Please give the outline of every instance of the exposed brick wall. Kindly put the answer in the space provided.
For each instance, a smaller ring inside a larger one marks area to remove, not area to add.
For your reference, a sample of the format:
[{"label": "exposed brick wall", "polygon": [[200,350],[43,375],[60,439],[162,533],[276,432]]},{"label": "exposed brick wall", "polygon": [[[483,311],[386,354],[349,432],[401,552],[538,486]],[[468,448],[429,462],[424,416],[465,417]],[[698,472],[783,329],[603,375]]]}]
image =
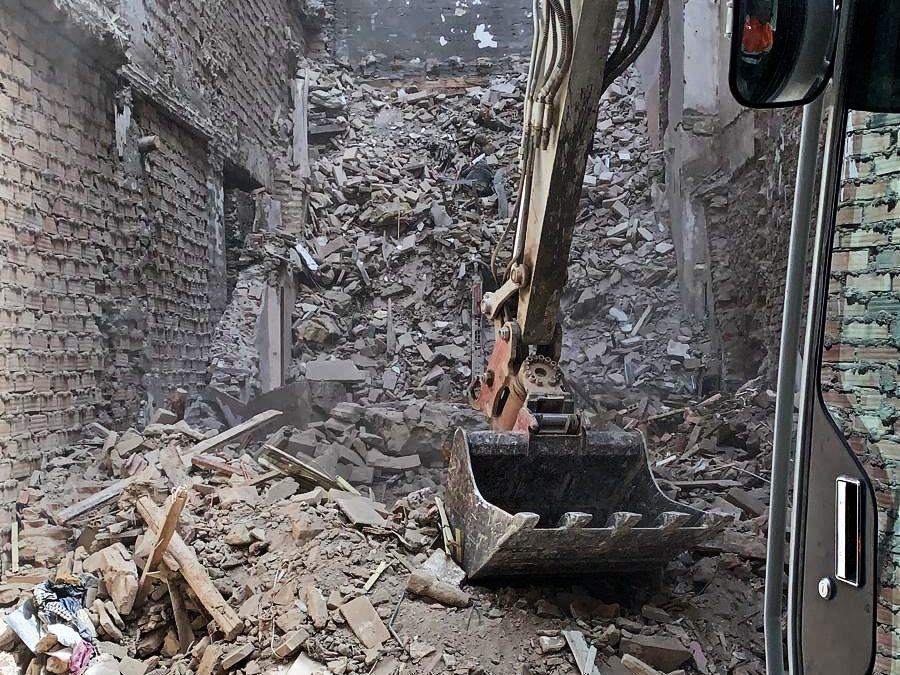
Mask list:
[{"label": "exposed brick wall", "polygon": [[[0,0],[0,461],[13,457],[26,463],[80,435],[85,424],[95,420],[114,427],[124,426],[176,386],[200,386],[207,382],[214,320],[223,309],[226,290],[225,269],[210,263],[215,250],[223,254],[222,192],[225,163],[267,180],[287,134],[288,81],[302,40],[289,0],[257,0],[253,2],[121,2],[120,6],[143,11],[136,48],[106,23],[102,7],[83,0],[95,23],[72,17],[52,0],[23,3]],[[143,136],[158,136],[158,148],[140,156],[136,140]],[[143,70],[133,68],[138,48],[143,49]],[[115,71],[124,62],[124,78]]]},{"label": "exposed brick wall", "polygon": [[108,281],[122,262],[116,251],[115,231],[136,217],[132,204],[117,186],[112,127],[114,82],[109,69],[95,61],[84,44],[76,42],[78,34],[64,35],[29,10],[12,12],[7,4],[0,3],[0,455],[26,461],[64,442],[84,424],[98,417],[98,406],[107,396],[102,377],[108,356],[101,327],[103,307],[115,293]]},{"label": "exposed brick wall", "polygon": [[285,136],[283,130],[276,128],[278,112],[283,120],[290,116],[289,79],[295,76],[296,63],[306,41],[296,0],[259,0],[236,2],[229,0],[120,0],[121,13],[131,27],[130,68],[125,71],[154,93],[154,99],[168,102],[182,114],[195,120],[214,140],[217,149],[230,161],[249,170],[262,184],[271,185],[272,157]]},{"label": "exposed brick wall", "polygon": [[208,212],[211,207],[207,200],[206,180],[208,160],[207,145],[162,115],[153,104],[143,103],[136,107],[137,122],[143,134],[158,135],[162,141],[160,150],[146,155],[144,171],[145,196],[150,232],[148,258],[139,276],[147,306],[146,351],[150,366],[144,384],[151,388],[156,401],[161,401],[165,394],[178,386],[191,387],[206,383],[212,328],[208,249]]},{"label": "exposed brick wall", "polygon": [[900,673],[897,655],[900,651],[900,524],[896,508],[900,502],[900,350],[900,208],[896,202],[900,189],[900,115],[852,113],[848,127],[845,163],[833,253],[822,379],[825,398],[875,485],[879,507],[879,551],[882,591],[877,611],[878,622],[876,675]]}]

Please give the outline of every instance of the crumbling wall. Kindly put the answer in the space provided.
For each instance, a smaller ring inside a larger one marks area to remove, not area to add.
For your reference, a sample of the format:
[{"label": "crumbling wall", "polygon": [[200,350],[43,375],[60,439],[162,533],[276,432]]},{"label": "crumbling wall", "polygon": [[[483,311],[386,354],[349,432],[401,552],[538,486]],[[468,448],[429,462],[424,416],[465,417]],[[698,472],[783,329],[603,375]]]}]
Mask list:
[{"label": "crumbling wall", "polygon": [[289,79],[293,77],[306,40],[297,2],[285,0],[255,0],[251,2],[184,0],[173,2],[165,0],[121,0],[121,13],[131,28],[129,61],[124,71],[136,86],[214,139],[216,146],[228,160],[250,172],[261,185],[272,186],[273,158],[278,153],[285,134],[280,125],[290,117]]},{"label": "crumbling wall", "polygon": [[0,314],[0,455],[26,462],[44,450],[61,445],[84,425],[95,419],[111,393],[105,385],[106,369],[116,367],[103,332],[106,310],[125,289],[123,268],[129,255],[122,233],[134,228],[139,216],[131,195],[119,188],[114,157],[113,102],[116,84],[105,57],[95,51],[89,37],[77,31],[57,30],[63,19],[42,3],[35,3],[30,10],[0,2]]},{"label": "crumbling wall", "polygon": [[76,5],[92,11],[71,15],[68,3],[43,0],[25,6],[0,0],[0,261],[0,450],[27,462],[42,450],[66,444],[93,420],[119,428],[157,404],[175,387],[198,388],[207,382],[213,324],[225,307],[226,288],[223,175],[226,164],[254,186],[268,182],[288,132],[288,84],[302,40],[298,19],[287,0],[262,0],[250,3],[193,3],[179,9],[173,3],[121,2],[136,41],[131,48],[112,13],[87,0]]},{"label": "crumbling wall", "polygon": [[682,304],[686,315],[705,320],[717,358],[716,380],[723,389],[733,391],[749,379],[762,375],[772,385],[776,375],[781,311],[800,124],[799,111],[754,111],[739,107],[728,86],[730,38],[726,36],[730,14],[724,4],[697,0],[671,0],[668,5],[669,17],[663,24],[666,39],[658,43],[660,71],[648,58],[638,64],[648,83],[658,80],[675,84],[659,87],[659,99],[648,90],[649,117],[665,125],[660,134],[666,162],[665,191],[675,250]]},{"label": "crumbling wall", "polygon": [[880,556],[882,589],[878,610],[876,674],[891,674],[900,645],[900,569],[895,554],[900,528],[897,510],[900,485],[900,303],[900,210],[897,199],[900,192],[900,115],[854,113],[850,114],[841,196],[831,262],[831,278],[822,371],[824,398],[874,483],[879,507]]},{"label": "crumbling wall", "polygon": [[734,174],[703,193],[709,242],[711,319],[721,355],[724,380],[732,389],[749,379],[762,375],[770,384],[776,380],[786,267],[798,149],[800,122],[800,110],[754,111],[756,132],[754,156]]},{"label": "crumbling wall", "polygon": [[355,65],[368,57],[378,58],[380,67],[388,66],[392,61],[424,64],[428,60],[473,62],[478,58],[530,53],[532,32],[532,4],[526,0],[471,0],[412,2],[408,0],[337,0],[334,7],[336,25],[337,53]]}]

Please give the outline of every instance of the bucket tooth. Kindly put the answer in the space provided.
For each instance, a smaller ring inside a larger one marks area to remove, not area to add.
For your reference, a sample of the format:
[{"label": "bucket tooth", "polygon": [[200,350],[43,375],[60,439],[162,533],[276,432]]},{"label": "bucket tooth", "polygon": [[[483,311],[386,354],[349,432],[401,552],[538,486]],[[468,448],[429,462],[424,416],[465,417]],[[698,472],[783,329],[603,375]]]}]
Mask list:
[{"label": "bucket tooth", "polygon": [[540,517],[539,514],[531,512],[517,512],[514,517],[517,526],[516,531],[535,529],[540,521]]},{"label": "bucket tooth", "polygon": [[561,529],[577,529],[585,527],[593,520],[593,514],[582,512],[571,511],[569,512],[565,512],[560,518],[557,527]]},{"label": "bucket tooth", "polygon": [[670,511],[659,514],[657,521],[657,525],[661,535],[669,535],[688,523],[693,517],[692,515],[680,512]]},{"label": "bucket tooth", "polygon": [[658,569],[682,551],[718,533],[721,522],[696,509],[671,500],[660,491],[648,467],[642,435],[631,432],[587,432],[576,435],[531,434],[523,432],[464,432],[458,429],[451,449],[449,479],[445,502],[452,529],[460,535],[456,554],[470,578],[577,573],[624,572]]},{"label": "bucket tooth", "polygon": [[618,531],[625,531],[629,530],[642,520],[642,515],[637,513],[627,512],[614,512],[608,519],[606,527]]}]

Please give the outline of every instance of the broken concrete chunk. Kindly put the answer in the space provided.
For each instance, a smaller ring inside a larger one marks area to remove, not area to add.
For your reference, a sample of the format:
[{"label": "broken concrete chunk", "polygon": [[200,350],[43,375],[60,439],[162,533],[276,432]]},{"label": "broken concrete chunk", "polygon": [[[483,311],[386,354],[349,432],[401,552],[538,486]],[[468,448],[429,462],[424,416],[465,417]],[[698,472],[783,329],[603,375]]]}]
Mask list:
[{"label": "broken concrete chunk", "polygon": [[234,546],[248,546],[253,542],[253,538],[250,533],[249,529],[244,524],[236,524],[230,528],[225,537],[225,543]]},{"label": "broken concrete chunk", "polygon": [[676,639],[657,635],[650,636],[642,635],[635,635],[631,637],[623,637],[620,644],[620,653],[633,656],[665,673],[671,672],[691,660],[692,656],[691,652],[687,649]]},{"label": "broken concrete chunk", "polygon": [[635,675],[666,675],[663,673],[637,658],[629,654],[625,654],[621,660],[622,665]]},{"label": "broken concrete chunk", "polygon": [[274,653],[280,658],[286,658],[295,654],[309,638],[310,634],[305,629],[299,629],[286,634],[280,641],[276,643],[273,649]]},{"label": "broken concrete chunk", "polygon": [[139,578],[136,565],[130,552],[120,543],[116,543],[95,553],[84,560],[83,565],[84,570],[91,573],[99,572],[106,586],[110,596],[119,615],[126,616],[131,612],[137,594]]},{"label": "broken concrete chunk", "polygon": [[223,649],[218,645],[211,645],[203,651],[197,670],[197,675],[213,675],[217,670]]},{"label": "broken concrete chunk", "polygon": [[385,642],[391,637],[389,632],[367,597],[360,596],[340,607],[340,612],[355,635],[365,647],[372,648]]},{"label": "broken concrete chunk", "polygon": [[255,651],[255,646],[251,643],[247,643],[231,650],[224,656],[221,662],[221,668],[226,671],[232,670],[240,663],[249,658]]},{"label": "broken concrete chunk", "polygon": [[240,503],[244,503],[252,506],[258,502],[259,495],[255,487],[251,485],[239,485],[241,486],[226,487],[219,490],[218,495],[220,503],[222,507],[230,507]]},{"label": "broken concrete chunk", "polygon": [[312,490],[292,497],[291,501],[303,504],[314,505],[322,504],[327,498],[327,491],[321,487],[317,487]]},{"label": "broken concrete chunk", "polygon": [[359,369],[353,361],[348,359],[328,360],[321,360],[311,361],[306,364],[306,378],[310,381],[324,381],[348,383],[364,382],[366,378],[365,373]]},{"label": "broken concrete chunk", "polygon": [[431,598],[445,605],[457,607],[467,607],[471,602],[471,596],[457,586],[441,580],[430,571],[420,568],[411,574],[406,587],[413,593]]},{"label": "broken concrete chunk", "polygon": [[325,523],[321,518],[314,514],[310,514],[302,513],[293,521],[291,529],[291,535],[297,543],[303,543],[312,539],[322,533],[325,529]]},{"label": "broken concrete chunk", "polygon": [[363,497],[346,493],[341,493],[333,498],[340,509],[352,524],[357,525],[377,527],[388,527],[389,523],[376,511],[371,501]]},{"label": "broken concrete chunk", "polygon": [[552,654],[562,651],[566,646],[566,642],[564,638],[560,636],[539,636],[538,640],[539,648],[543,654]]},{"label": "broken concrete chunk", "polygon": [[163,408],[159,408],[152,414],[150,422],[152,424],[174,424],[178,422],[180,418],[175,412]]},{"label": "broken concrete chunk", "polygon": [[326,667],[307,656],[301,654],[292,664],[285,675],[326,675],[330,672]]},{"label": "broken concrete chunk", "polygon": [[329,616],[325,597],[315,586],[309,585],[306,590],[306,603],[309,614],[315,628],[319,629],[323,628],[327,625]]},{"label": "broken concrete chunk", "polygon": [[265,495],[265,504],[271,505],[288,498],[295,494],[300,485],[291,477],[285,477],[271,484]]}]

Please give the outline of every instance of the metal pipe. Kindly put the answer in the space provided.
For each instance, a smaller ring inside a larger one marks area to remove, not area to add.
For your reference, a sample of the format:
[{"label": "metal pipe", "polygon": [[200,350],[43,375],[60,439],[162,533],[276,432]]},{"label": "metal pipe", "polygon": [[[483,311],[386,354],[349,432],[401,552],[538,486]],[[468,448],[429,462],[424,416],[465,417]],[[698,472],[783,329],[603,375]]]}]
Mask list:
[{"label": "metal pipe", "polygon": [[534,159],[536,152],[536,148],[532,147],[526,150],[526,166],[523,174],[522,189],[519,204],[517,225],[514,242],[513,250],[510,262],[517,262],[523,253],[527,229],[527,221],[530,209],[530,201],[533,181]]},{"label": "metal pipe", "polygon": [[797,381],[797,368],[808,243],[815,188],[819,135],[823,106],[823,95],[804,107],[792,216],[780,345],[771,477],[764,613],[767,675],[781,675],[784,671],[784,657],[781,628],[788,493],[792,447],[794,399]]},{"label": "metal pipe", "polygon": [[568,69],[568,65],[571,61],[572,51],[572,31],[568,28],[571,24],[571,16],[567,17],[565,5],[561,0],[549,0],[551,12],[555,18],[555,25],[559,39],[558,49],[554,53],[554,61],[553,68],[546,80],[538,96],[538,100],[547,103],[552,103],[562,77]]}]

